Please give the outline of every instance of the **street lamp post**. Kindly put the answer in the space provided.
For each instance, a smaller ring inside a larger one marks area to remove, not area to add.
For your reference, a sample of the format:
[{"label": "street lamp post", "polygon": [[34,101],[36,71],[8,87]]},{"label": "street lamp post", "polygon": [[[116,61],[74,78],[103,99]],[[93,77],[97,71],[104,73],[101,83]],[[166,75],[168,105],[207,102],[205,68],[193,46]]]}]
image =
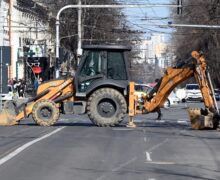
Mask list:
[{"label": "street lamp post", "polygon": [[2,108],[2,79],[3,81],[2,76],[3,73],[2,72],[2,65],[3,59],[2,61],[3,54],[2,50],[3,50],[1,45],[0,52],[0,111]]},{"label": "street lamp post", "polygon": [[[82,44],[81,39],[82,41],[81,21],[81,9],[84,8],[114,8],[118,9],[125,8],[143,8],[162,7],[171,7],[175,8],[178,7],[182,7],[182,5],[164,4],[141,4],[135,5],[131,4],[121,5],[82,5],[80,0],[79,1],[78,5],[67,5],[61,8],[58,12],[56,18],[56,62],[60,61],[59,60],[59,48],[60,44],[59,39],[59,25],[60,25],[59,21],[60,15],[64,10],[72,8],[79,9],[78,14],[78,35],[78,47],[77,52],[79,57],[82,53],[81,44]],[[59,71],[60,70],[56,69],[56,78],[60,77],[59,76]]]}]

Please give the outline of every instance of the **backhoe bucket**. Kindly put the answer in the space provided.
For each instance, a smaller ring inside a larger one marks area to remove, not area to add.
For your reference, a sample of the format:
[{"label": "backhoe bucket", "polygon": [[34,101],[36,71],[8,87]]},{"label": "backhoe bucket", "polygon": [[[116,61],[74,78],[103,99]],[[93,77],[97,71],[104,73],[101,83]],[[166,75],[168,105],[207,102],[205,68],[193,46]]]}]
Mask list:
[{"label": "backhoe bucket", "polygon": [[6,101],[4,105],[2,110],[0,112],[0,125],[3,126],[8,126],[18,124],[16,120],[16,115],[15,106],[13,102],[11,101]]},{"label": "backhoe bucket", "polygon": [[192,129],[200,130],[205,129],[212,129],[216,128],[215,125],[216,127],[214,120],[214,113],[211,112],[207,110],[205,110],[198,108],[189,108],[188,111],[189,116],[191,124]]}]

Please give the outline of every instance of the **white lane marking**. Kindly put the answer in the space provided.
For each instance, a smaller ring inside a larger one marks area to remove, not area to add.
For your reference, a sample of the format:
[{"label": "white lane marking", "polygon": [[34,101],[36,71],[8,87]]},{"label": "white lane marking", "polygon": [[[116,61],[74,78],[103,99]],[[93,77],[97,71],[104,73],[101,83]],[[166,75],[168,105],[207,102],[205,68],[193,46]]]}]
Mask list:
[{"label": "white lane marking", "polygon": [[136,129],[133,128],[112,128],[112,130],[119,131],[131,131]]},{"label": "white lane marking", "polygon": [[167,162],[153,161],[147,161],[144,163],[148,164],[152,164],[161,165],[173,165],[177,163],[173,162]]},{"label": "white lane marking", "polygon": [[188,123],[189,119],[182,118],[184,119],[177,119],[180,121],[187,121]]},{"label": "white lane marking", "polygon": [[58,120],[60,122],[65,121],[63,122],[68,121],[70,120],[68,119],[64,119],[62,118]]},{"label": "white lane marking", "polygon": [[151,147],[148,151],[151,152],[161,146],[169,141],[169,139],[165,139],[165,140],[158,144],[156,144],[156,145]]},{"label": "white lane marking", "polygon": [[146,152],[146,160],[147,162],[151,162],[152,160],[149,152]]},{"label": "white lane marking", "polygon": [[165,139],[165,140],[158,144],[154,146],[149,149],[149,152],[146,152],[146,159],[145,163],[150,164],[165,165],[172,165],[177,163],[174,162],[168,162],[158,161],[154,161],[152,160],[150,155],[152,152],[153,151],[156,149],[169,141],[169,139]]},{"label": "white lane marking", "polygon": [[177,123],[182,124],[187,124],[190,123],[185,120],[178,120]]},{"label": "white lane marking", "polygon": [[155,120],[156,123],[165,123],[167,121],[163,120]]},{"label": "white lane marking", "polygon": [[[70,122],[70,119],[61,119],[63,118],[59,119],[58,123],[59,122]],[[84,120],[73,120],[73,123],[76,123],[82,121]]]},{"label": "white lane marking", "polygon": [[133,162],[138,158],[136,157],[133,158],[126,162],[122,164],[121,164],[117,167],[113,169],[112,168],[112,172],[114,172],[118,171],[124,167],[125,167]]},{"label": "white lane marking", "polygon": [[[125,167],[133,162],[138,158],[136,157],[133,158],[126,162],[122,164],[121,164],[117,167],[111,170],[111,172],[116,172],[123,168],[124,167]],[[108,174],[105,174],[101,176],[96,179],[97,180],[102,180],[108,176]]]},{"label": "white lane marking", "polygon": [[168,123],[172,123],[185,124],[189,124],[190,123],[188,119],[177,119],[177,121],[171,120],[145,120],[147,121],[140,120],[135,122],[144,123],[156,123],[161,124]]},{"label": "white lane marking", "polygon": [[32,145],[40,141],[49,137],[65,128],[66,127],[62,127],[60,128],[59,128],[53,131],[52,132],[45,135],[41,137],[31,141],[23,145],[12,152],[4,157],[0,159],[0,166],[7,162],[7,161],[11,159],[26,149]]}]

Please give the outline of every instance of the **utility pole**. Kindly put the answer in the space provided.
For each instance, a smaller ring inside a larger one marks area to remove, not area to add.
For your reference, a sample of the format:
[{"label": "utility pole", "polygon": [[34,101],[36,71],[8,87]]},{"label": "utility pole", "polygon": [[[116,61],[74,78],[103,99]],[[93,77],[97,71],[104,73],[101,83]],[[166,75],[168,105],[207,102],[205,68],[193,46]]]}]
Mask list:
[{"label": "utility pole", "polygon": [[10,79],[13,73],[12,65],[14,60],[13,53],[13,49],[12,44],[13,46],[12,41],[12,14],[13,0],[9,0],[9,45],[11,48],[11,65],[9,67],[9,76],[8,78]]},{"label": "utility pole", "polygon": [[2,57],[3,57],[2,53],[3,55],[2,51],[3,49],[1,45],[0,52],[1,50],[0,55],[0,111],[2,108],[2,80],[3,82],[2,74],[3,76],[2,69],[3,62]]},{"label": "utility pole", "polygon": [[78,11],[78,43],[77,54],[78,62],[76,63],[79,63],[80,59],[80,58],[82,55],[82,10],[81,6],[82,4],[81,0],[79,0],[78,3],[79,6]]},{"label": "utility pole", "polygon": [[2,35],[2,40],[0,42],[1,42],[0,47],[0,111],[2,108],[2,80],[3,82],[2,74],[3,76],[2,70],[2,66],[3,62],[2,57],[3,57],[2,53],[3,49],[3,46],[4,42],[3,44],[4,38],[4,10],[3,10],[4,8],[2,3],[0,7],[1,13],[2,15],[3,13],[2,20],[3,23],[2,28],[2,32],[1,37]]},{"label": "utility pole", "polygon": [[182,2],[183,4],[182,0],[177,0],[177,6],[178,4],[177,10],[177,14],[182,14]]},{"label": "utility pole", "polygon": [[[59,59],[59,49],[60,45],[59,32],[59,27],[60,23],[59,21],[60,15],[64,10],[72,8],[78,9],[78,18],[80,19],[78,23],[78,33],[82,33],[82,28],[80,27],[82,22],[80,16],[81,18],[82,8],[114,8],[118,9],[127,8],[142,8],[161,7],[173,7],[171,8],[181,7],[181,5],[165,4],[141,4],[135,5],[131,4],[121,5],[84,5],[81,4],[81,0],[78,0],[78,4],[76,5],[67,5],[61,8],[58,12],[56,18],[56,71],[55,75],[57,79],[59,76],[59,69],[58,65]],[[79,37],[78,44],[81,47],[78,47],[77,53],[82,54],[81,52],[82,50],[81,48],[82,34],[79,34],[78,37]]]}]

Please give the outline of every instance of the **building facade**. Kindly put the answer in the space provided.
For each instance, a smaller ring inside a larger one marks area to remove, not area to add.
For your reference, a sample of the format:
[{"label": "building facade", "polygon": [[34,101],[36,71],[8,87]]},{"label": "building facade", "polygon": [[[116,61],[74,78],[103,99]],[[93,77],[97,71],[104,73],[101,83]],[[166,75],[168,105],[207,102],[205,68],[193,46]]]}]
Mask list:
[{"label": "building facade", "polygon": [[[53,45],[54,43],[50,30],[49,24],[49,20],[47,8],[31,0],[2,0],[0,6],[1,17],[0,32],[0,46],[9,46],[11,49],[11,62],[8,69],[8,74],[9,78],[25,78],[25,67],[30,67],[26,65],[25,57],[31,57],[35,58],[46,57],[48,56],[48,49],[54,49]],[[28,64],[32,66],[35,64]]]},{"label": "building facade", "polygon": [[145,39],[140,41],[136,46],[135,48],[139,50],[138,59],[134,60],[138,63],[146,63],[154,65],[158,65],[159,67],[164,68],[165,67],[167,63],[164,62],[168,59],[165,59],[166,56],[167,44],[165,41],[164,35],[158,34],[152,34],[151,36]]}]

